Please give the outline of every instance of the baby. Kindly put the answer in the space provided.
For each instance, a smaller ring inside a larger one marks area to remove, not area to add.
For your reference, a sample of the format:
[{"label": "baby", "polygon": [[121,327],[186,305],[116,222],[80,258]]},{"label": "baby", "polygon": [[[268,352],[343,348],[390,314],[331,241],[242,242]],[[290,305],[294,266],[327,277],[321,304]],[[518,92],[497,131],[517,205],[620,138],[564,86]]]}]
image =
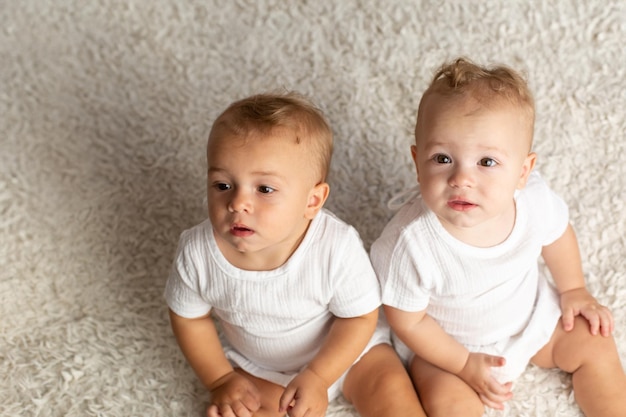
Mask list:
[{"label": "baby", "polygon": [[[626,379],[612,334],[614,325],[610,311],[598,302],[586,289],[577,242],[564,201],[554,194],[534,170],[536,154],[531,151],[534,126],[534,102],[525,81],[514,71],[505,67],[483,68],[461,58],[441,68],[420,101],[415,130],[415,143],[411,148],[419,185],[419,195],[405,203],[371,248],[371,258],[380,280],[385,313],[397,339],[397,350],[410,364],[410,373],[428,416],[482,416],[485,406],[501,409],[511,397],[512,382],[523,372],[529,362],[548,368],[556,367],[572,374],[576,400],[587,417],[622,416],[626,407]],[[542,255],[556,286],[556,290],[538,270],[538,257]]]},{"label": "baby", "polygon": [[[333,145],[332,131],[321,112],[302,96],[291,93],[257,95],[233,103],[216,119],[209,136],[207,150],[208,174],[208,219],[183,233],[165,292],[174,334],[183,353],[200,380],[212,394],[207,412],[208,417],[284,416],[287,412],[292,417],[325,415],[328,403],[342,392],[364,416],[383,416],[385,411],[372,407],[393,403],[388,390],[380,384],[391,379],[407,399],[402,407],[414,407],[404,415],[424,415],[402,363],[389,344],[389,328],[377,323],[380,293],[378,280],[356,230],[322,208],[330,192],[326,181]],[[383,376],[377,381],[364,382],[365,376]],[[218,332],[214,319],[219,320],[222,332]]]}]

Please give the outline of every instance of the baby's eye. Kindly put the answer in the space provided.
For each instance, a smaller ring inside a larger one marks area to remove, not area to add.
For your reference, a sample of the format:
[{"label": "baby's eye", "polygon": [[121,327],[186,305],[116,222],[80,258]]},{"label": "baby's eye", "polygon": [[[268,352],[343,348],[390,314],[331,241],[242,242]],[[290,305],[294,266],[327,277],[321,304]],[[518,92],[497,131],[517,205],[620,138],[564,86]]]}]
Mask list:
[{"label": "baby's eye", "polygon": [[452,162],[451,158],[448,156],[444,154],[436,154],[433,158],[433,159],[436,163],[443,164],[448,164]]},{"label": "baby's eye", "polygon": [[485,167],[492,167],[497,165],[497,161],[491,158],[483,158],[479,161],[479,165]]},{"label": "baby's eye", "polygon": [[275,191],[272,187],[263,185],[258,187],[258,191],[263,194],[269,194]]},{"label": "baby's eye", "polygon": [[231,187],[229,184],[225,183],[215,183],[214,186],[218,191],[226,191],[232,188]]}]

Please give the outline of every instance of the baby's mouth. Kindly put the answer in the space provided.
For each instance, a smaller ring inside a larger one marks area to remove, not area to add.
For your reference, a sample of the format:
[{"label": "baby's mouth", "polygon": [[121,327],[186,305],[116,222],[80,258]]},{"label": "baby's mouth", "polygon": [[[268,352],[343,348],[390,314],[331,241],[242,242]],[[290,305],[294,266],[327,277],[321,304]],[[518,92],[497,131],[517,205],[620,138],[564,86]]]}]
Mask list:
[{"label": "baby's mouth", "polygon": [[237,224],[232,226],[231,225],[230,232],[232,235],[241,237],[248,236],[254,233],[254,230],[251,229],[244,225],[241,225]]},{"label": "baby's mouth", "polygon": [[468,201],[464,200],[451,200],[447,202],[448,206],[454,210],[461,211],[466,211],[476,207],[476,204],[474,204]]}]

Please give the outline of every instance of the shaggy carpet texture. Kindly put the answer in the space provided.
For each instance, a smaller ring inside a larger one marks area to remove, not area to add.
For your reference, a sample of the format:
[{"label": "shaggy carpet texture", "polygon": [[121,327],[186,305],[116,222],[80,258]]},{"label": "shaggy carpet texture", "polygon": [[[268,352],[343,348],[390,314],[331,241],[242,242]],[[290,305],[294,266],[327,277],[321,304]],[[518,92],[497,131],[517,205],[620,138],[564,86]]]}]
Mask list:
[{"label": "shaggy carpet texture", "polygon": [[[328,207],[359,230],[368,248],[392,215],[385,205],[391,196],[413,185],[415,179],[409,151],[418,99],[441,62],[463,55],[481,63],[505,63],[525,73],[536,96],[538,113],[535,144],[540,172],[570,206],[572,222],[578,234],[589,288],[615,314],[620,355],[626,361],[626,278],[625,274],[626,100],[626,3],[620,0],[502,1],[352,0],[282,1],[274,0],[195,1],[153,0],[25,0],[0,2],[0,356],[0,415],[5,416],[201,416],[208,398],[179,351],[170,330],[162,293],[180,231],[205,219],[205,141],[213,119],[233,100],[262,91],[293,89],[308,95],[327,113],[337,137]],[[574,401],[570,377],[562,372],[530,367],[515,385],[514,396],[504,412],[487,411],[486,416],[582,416]],[[358,415],[344,398],[331,403],[327,416],[354,417]]]}]

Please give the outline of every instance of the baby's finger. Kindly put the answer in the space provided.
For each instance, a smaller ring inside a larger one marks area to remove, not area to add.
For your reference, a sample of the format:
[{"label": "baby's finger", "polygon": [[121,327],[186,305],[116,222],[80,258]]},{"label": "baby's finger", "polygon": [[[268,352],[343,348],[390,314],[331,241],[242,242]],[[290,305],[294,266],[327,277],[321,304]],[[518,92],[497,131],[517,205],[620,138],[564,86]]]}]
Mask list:
[{"label": "baby's finger", "polygon": [[611,311],[607,308],[601,305],[600,310],[600,330],[602,335],[606,337],[610,336],[614,331],[614,319]]},{"label": "baby's finger", "polygon": [[226,404],[218,407],[218,406],[214,404],[209,407],[207,411],[207,415],[210,417],[236,417],[236,415],[231,408],[230,405]]},{"label": "baby's finger", "polygon": [[485,406],[498,410],[503,410],[505,405],[501,402],[496,401],[492,400],[485,395],[483,394],[479,394],[479,397],[481,401]]},{"label": "baby's finger", "polygon": [[505,402],[510,400],[513,394],[511,393],[512,383],[501,384],[493,378],[488,381],[484,391],[479,393],[482,402],[487,406],[499,410],[503,409]]},{"label": "baby's finger", "polygon": [[570,331],[573,329],[574,325],[574,313],[572,309],[567,309],[562,312],[562,319],[561,317],[563,329],[566,331]]},{"label": "baby's finger", "polygon": [[299,402],[291,404],[288,410],[288,417],[304,417],[306,414],[308,410],[300,400]]},{"label": "baby's finger", "polygon": [[486,394],[493,400],[500,402],[504,402],[509,400],[512,396],[512,390],[511,392],[512,383],[502,384],[493,379],[488,385],[488,390]]},{"label": "baby's finger", "polygon": [[505,365],[506,365],[506,359],[503,357],[499,356],[487,355],[487,359],[489,366],[494,367],[501,367]]},{"label": "baby's finger", "polygon": [[582,316],[588,320],[590,333],[593,335],[597,335],[600,328],[600,315],[598,310],[594,307],[595,308],[586,309],[581,311]]},{"label": "baby's finger", "polygon": [[207,408],[207,417],[222,417],[217,406],[214,403]]},{"label": "baby's finger", "polygon": [[288,386],[283,393],[280,398],[279,403],[279,412],[286,412],[290,410],[293,406],[295,402],[295,398],[296,390]]},{"label": "baby's finger", "polygon": [[512,397],[512,393],[501,394],[493,392],[485,392],[481,394],[481,395],[487,403],[486,404],[493,408],[501,409],[505,402],[509,401]]},{"label": "baby's finger", "polygon": [[304,401],[300,400],[294,404],[293,408],[290,409],[288,413],[289,417],[323,417],[325,414],[325,409],[320,409],[312,404],[308,404]]}]

